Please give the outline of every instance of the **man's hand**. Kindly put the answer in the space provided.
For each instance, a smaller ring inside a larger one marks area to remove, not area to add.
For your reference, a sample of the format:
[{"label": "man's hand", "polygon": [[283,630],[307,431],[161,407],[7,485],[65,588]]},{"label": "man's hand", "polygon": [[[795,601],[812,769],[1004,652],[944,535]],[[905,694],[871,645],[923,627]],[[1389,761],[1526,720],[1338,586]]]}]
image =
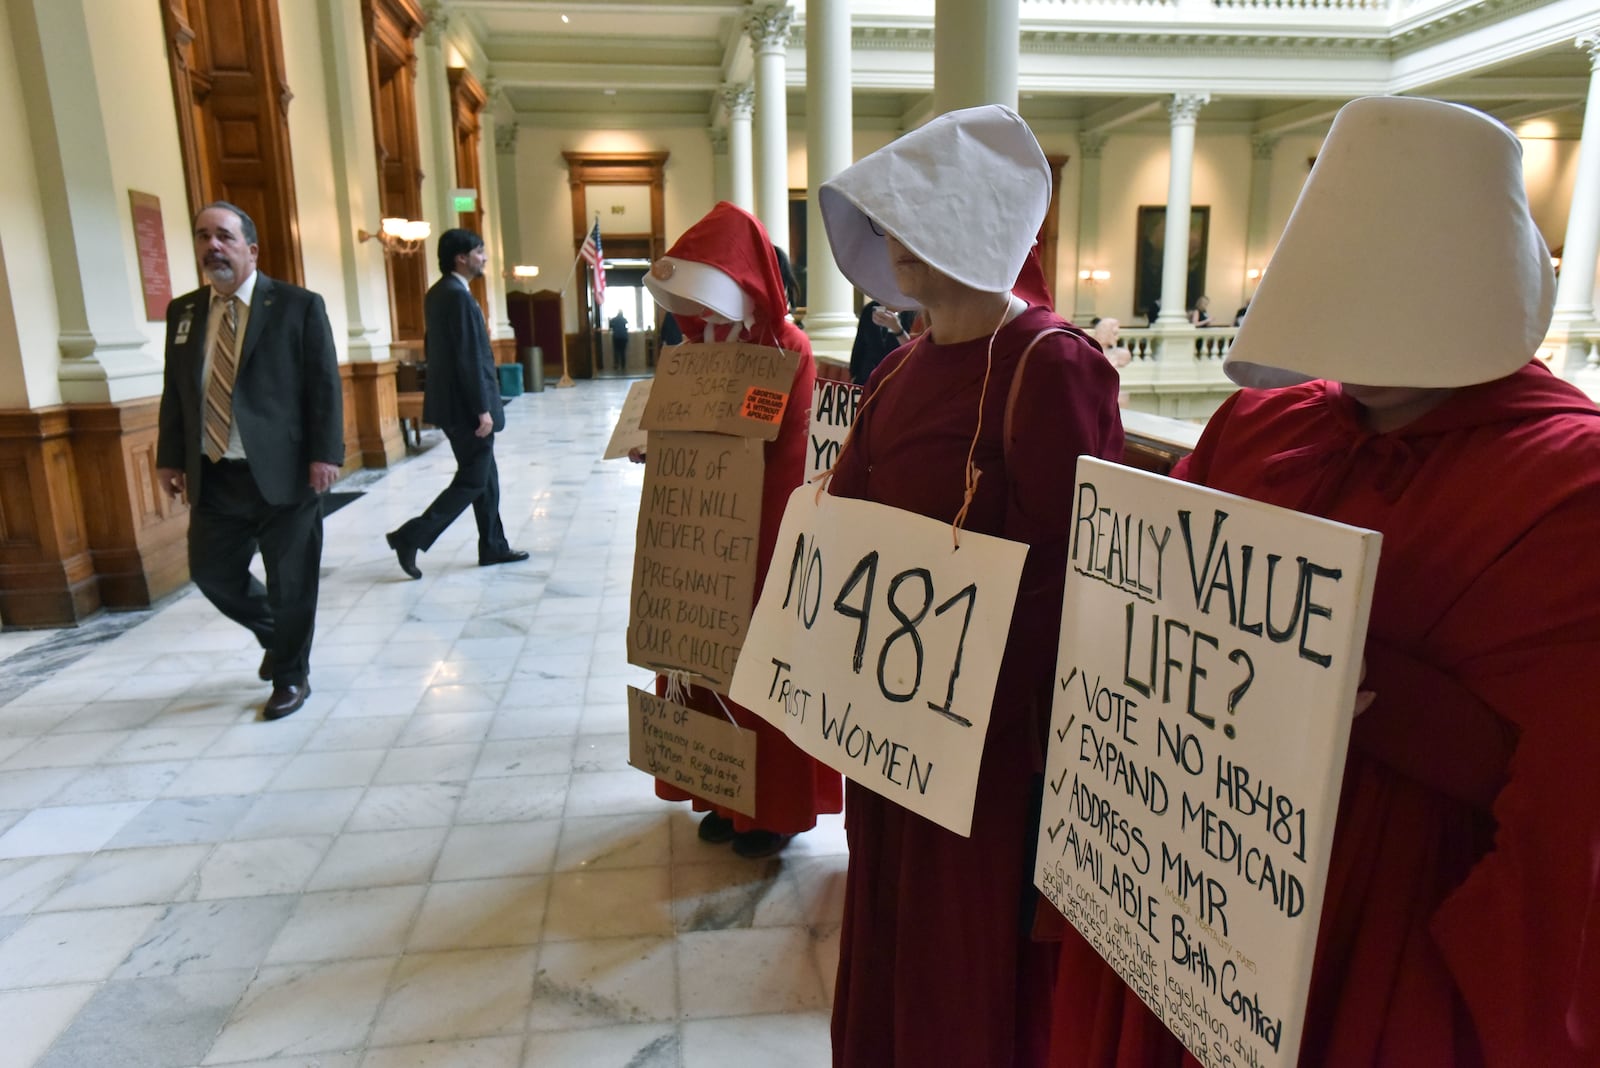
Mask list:
[{"label": "man's hand", "polygon": [[338,478],[340,468],[336,465],[319,462],[311,462],[309,469],[309,485],[319,494],[327,492]]},{"label": "man's hand", "polygon": [[640,448],[636,446],[629,449],[627,455],[631,462],[638,464],[646,462],[646,450]]},{"label": "man's hand", "polygon": [[176,468],[159,467],[155,470],[159,488],[174,500],[182,496],[186,488],[186,477],[184,471]]},{"label": "man's hand", "polygon": [[484,412],[479,415],[479,425],[475,432],[475,436],[482,438],[490,436],[493,432],[493,419],[490,413]]}]

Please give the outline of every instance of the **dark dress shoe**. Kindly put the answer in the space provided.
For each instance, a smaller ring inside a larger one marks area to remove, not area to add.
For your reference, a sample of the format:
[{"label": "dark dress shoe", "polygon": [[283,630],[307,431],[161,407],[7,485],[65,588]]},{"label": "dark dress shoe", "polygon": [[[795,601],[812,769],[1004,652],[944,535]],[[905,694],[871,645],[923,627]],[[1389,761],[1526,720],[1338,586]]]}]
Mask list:
[{"label": "dark dress shoe", "polygon": [[386,535],[387,544],[395,551],[399,565],[406,574],[413,579],[419,579],[423,576],[416,562],[418,547],[406,543],[397,537],[397,532],[391,532]]},{"label": "dark dress shoe", "polygon": [[523,561],[529,559],[529,553],[522,550],[508,549],[502,553],[486,556],[480,556],[479,566],[490,566],[500,564]]},{"label": "dark dress shoe", "polygon": [[311,689],[308,682],[296,684],[288,684],[275,687],[263,710],[263,719],[269,721],[277,720],[290,715],[301,708],[311,693]]},{"label": "dark dress shoe", "polygon": [[748,859],[760,859],[773,856],[782,851],[793,836],[765,830],[754,830],[734,835],[732,849],[735,854]]},{"label": "dark dress shoe", "polygon": [[258,678],[264,682],[272,682],[275,664],[274,653],[270,650],[265,650],[258,668]]},{"label": "dark dress shoe", "polygon": [[713,844],[720,844],[732,841],[736,838],[736,830],[732,820],[722,816],[714,810],[706,814],[699,824],[697,833],[700,840]]}]

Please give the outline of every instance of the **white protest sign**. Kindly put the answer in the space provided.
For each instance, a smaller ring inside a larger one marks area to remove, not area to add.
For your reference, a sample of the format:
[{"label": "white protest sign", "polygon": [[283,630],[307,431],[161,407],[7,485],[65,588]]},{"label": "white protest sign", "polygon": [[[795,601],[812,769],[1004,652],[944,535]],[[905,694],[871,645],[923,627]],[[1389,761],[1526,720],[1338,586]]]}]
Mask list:
[{"label": "white protest sign", "polygon": [[627,641],[628,662],[657,671],[688,670],[719,691],[728,685],[749,623],[761,516],[764,446],[759,440],[718,434],[650,432],[638,525]]},{"label": "white protest sign", "polygon": [[647,432],[641,428],[640,421],[651,390],[652,379],[641,379],[632,383],[624,400],[620,414],[602,458],[611,459],[627,456],[632,447],[644,451],[647,447]]},{"label": "white protest sign", "polygon": [[629,686],[629,764],[717,806],[755,817],[756,735],[714,715],[705,714]]},{"label": "white protest sign", "polygon": [[855,419],[861,400],[862,388],[848,382],[818,379],[814,384],[809,431],[809,443],[806,457],[805,480],[809,481],[832,466]]},{"label": "white protest sign", "polygon": [[848,777],[959,834],[969,834],[978,772],[1000,663],[1027,546],[965,531],[955,551],[949,524],[882,505],[819,494],[817,486],[800,486],[789,498],[772,561],[734,676],[729,696],[784,730],[797,746]]},{"label": "white protest sign", "polygon": [[1293,1066],[1297,1061],[1336,812],[1380,544],[1379,534],[1090,459],[1080,458],[1035,879],[1039,887],[1204,1066]]},{"label": "white protest sign", "polygon": [[777,437],[800,360],[798,353],[747,342],[687,343],[663,351],[657,365],[655,381],[640,424],[647,430],[715,432],[770,441]]}]

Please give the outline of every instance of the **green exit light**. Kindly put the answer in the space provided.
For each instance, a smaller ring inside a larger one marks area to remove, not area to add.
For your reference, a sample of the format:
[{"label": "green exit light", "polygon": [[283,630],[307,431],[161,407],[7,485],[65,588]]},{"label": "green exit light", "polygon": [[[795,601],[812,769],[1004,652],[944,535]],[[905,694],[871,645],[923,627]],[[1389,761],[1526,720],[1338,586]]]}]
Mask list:
[{"label": "green exit light", "polygon": [[458,213],[469,213],[476,210],[476,196],[455,196],[453,199],[454,210]]}]

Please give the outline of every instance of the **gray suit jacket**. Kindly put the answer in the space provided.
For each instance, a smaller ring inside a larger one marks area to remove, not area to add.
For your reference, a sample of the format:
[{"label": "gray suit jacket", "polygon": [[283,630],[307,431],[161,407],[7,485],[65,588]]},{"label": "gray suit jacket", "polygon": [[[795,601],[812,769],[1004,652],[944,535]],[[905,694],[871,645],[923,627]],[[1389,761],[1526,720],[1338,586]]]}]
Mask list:
[{"label": "gray suit jacket", "polygon": [[[267,503],[285,506],[312,492],[308,480],[311,461],[340,465],[344,458],[342,390],[333,335],[322,298],[318,294],[258,273],[245,335],[240,351],[232,411],[253,476]],[[160,407],[157,465],[185,470],[190,504],[200,500],[202,381],[211,288],[206,286],[173,299],[167,313],[165,384]]]}]

